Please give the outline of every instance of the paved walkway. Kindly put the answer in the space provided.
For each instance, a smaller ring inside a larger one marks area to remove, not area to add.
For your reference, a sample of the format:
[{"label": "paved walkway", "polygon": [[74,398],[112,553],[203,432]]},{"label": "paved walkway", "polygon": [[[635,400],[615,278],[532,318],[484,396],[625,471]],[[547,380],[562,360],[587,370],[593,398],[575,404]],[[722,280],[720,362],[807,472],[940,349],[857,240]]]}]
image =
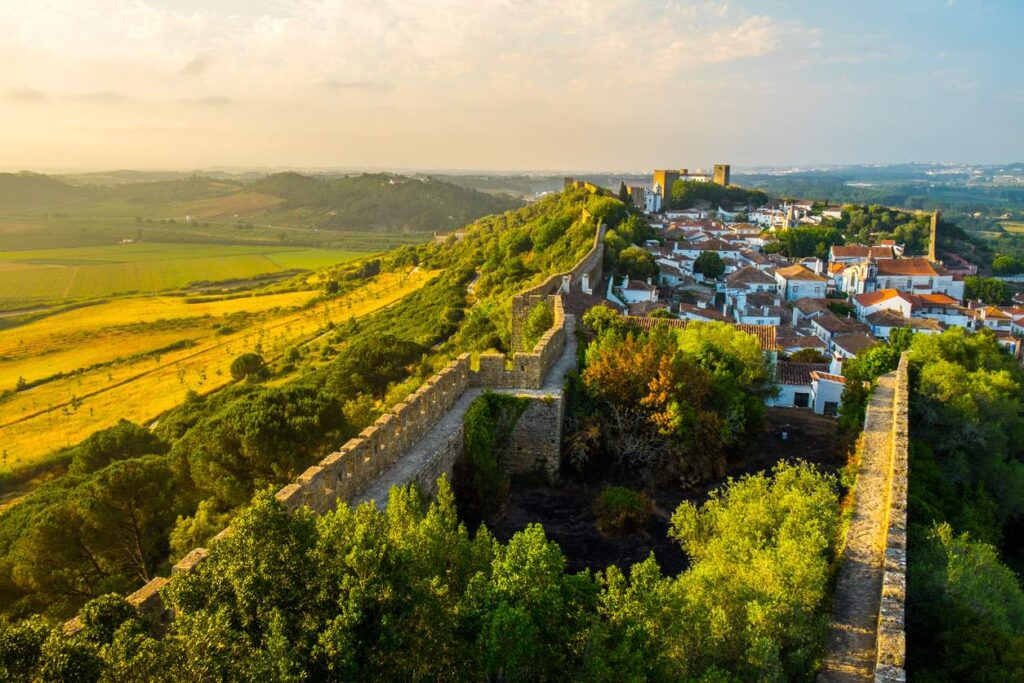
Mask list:
[{"label": "paved walkway", "polygon": [[861,453],[861,461],[854,494],[854,508],[847,534],[846,545],[836,587],[826,657],[817,679],[819,683],[873,681],[876,652],[876,636],[883,571],[886,511],[891,472],[891,443],[895,373],[890,373],[879,378],[867,410]]},{"label": "paved walkway", "polygon": [[[386,506],[388,492],[392,486],[409,483],[461,429],[464,416],[473,400],[482,394],[484,390],[480,388],[471,388],[466,390],[447,413],[404,455],[375,481],[368,489],[350,502],[354,506],[366,501],[374,500],[382,510]],[[566,375],[576,367],[577,341],[575,335],[575,316],[566,316],[566,342],[564,351],[553,366],[541,389],[494,389],[495,393],[512,394],[520,396],[561,396]]]}]

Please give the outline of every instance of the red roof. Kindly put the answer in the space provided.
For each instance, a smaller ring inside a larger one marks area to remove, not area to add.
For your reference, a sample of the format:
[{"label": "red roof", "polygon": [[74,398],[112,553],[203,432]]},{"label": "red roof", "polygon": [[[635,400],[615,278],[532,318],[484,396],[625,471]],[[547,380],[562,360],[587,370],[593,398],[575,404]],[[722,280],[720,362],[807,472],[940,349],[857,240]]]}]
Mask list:
[{"label": "red roof", "polygon": [[790,280],[813,281],[827,281],[827,278],[816,274],[800,264],[796,264],[783,268],[778,268],[775,272],[785,279]]},{"label": "red roof", "polygon": [[846,378],[842,376],[820,371],[812,371],[811,373],[812,379],[829,381],[844,384],[846,383]]},{"label": "red roof", "polygon": [[900,296],[900,292],[895,289],[883,289],[859,294],[853,297],[856,303],[863,307],[868,307],[889,299]]},{"label": "red roof", "polygon": [[939,274],[931,262],[924,258],[908,258],[904,259],[884,259],[877,262],[877,271],[879,275],[913,276],[934,276]]},{"label": "red roof", "polygon": [[815,363],[800,363],[785,361],[778,361],[776,365],[776,379],[780,384],[793,385],[811,385],[812,373],[817,372],[827,372],[829,368],[829,364]]}]

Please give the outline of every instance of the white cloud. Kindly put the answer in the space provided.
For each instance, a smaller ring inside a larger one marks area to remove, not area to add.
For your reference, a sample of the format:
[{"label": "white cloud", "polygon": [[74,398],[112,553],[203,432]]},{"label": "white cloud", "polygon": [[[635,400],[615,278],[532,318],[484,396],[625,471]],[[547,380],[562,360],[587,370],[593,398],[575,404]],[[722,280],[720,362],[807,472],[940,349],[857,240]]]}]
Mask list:
[{"label": "white cloud", "polygon": [[[0,0],[0,33],[0,97],[51,111],[52,120],[0,117],[1,137],[22,129],[21,148],[59,143],[51,129],[75,125],[75,141],[84,129],[97,130],[96,149],[116,130],[127,131],[135,154],[143,130],[160,130],[144,146],[147,155],[197,153],[209,149],[214,163],[269,162],[256,154],[277,155],[281,162],[445,164],[560,167],[559,158],[593,159],[596,138],[615,139],[601,154],[636,145],[664,142],[665,127],[645,125],[656,117],[682,127],[715,116],[715,107],[738,106],[744,86],[755,87],[764,76],[752,75],[743,60],[771,58],[774,63],[802,61],[821,38],[816,28],[738,10],[729,2],[666,0],[282,0],[263,5],[190,2],[187,10],[169,0]],[[173,137],[184,120],[187,144]],[[109,144],[104,150],[113,155],[124,148]],[[66,146],[53,154],[71,155],[75,148]],[[104,106],[113,112],[108,120],[98,113]],[[73,96],[78,110],[66,110]]]}]

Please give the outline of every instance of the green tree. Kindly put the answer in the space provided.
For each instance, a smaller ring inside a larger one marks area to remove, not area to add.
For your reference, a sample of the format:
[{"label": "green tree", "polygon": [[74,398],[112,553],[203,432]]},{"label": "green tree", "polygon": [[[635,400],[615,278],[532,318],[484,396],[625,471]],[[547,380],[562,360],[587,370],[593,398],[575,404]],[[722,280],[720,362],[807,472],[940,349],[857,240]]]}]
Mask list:
[{"label": "green tree", "polygon": [[150,454],[162,454],[167,452],[169,445],[151,431],[121,418],[114,426],[93,433],[72,450],[72,460],[69,471],[80,473],[89,473],[102,468],[116,460],[128,459]]},{"label": "green tree", "polygon": [[621,251],[618,258],[618,271],[632,279],[638,279],[644,281],[655,276],[658,272],[658,267],[652,255],[643,248],[636,246],[628,246]]},{"label": "green tree", "polygon": [[1024,272],[1024,260],[1014,256],[1004,254],[1000,254],[993,259],[992,264],[992,269],[995,274],[1008,276],[1012,275],[1016,275]]},{"label": "green tree", "polygon": [[268,369],[263,358],[260,354],[252,352],[247,352],[236,357],[233,361],[230,367],[231,376],[236,380],[251,379],[256,380],[265,378],[268,374]]},{"label": "green tree", "polygon": [[1006,283],[995,278],[987,278],[967,275],[964,279],[965,289],[965,298],[970,299],[979,299],[988,304],[995,305],[1002,305],[1008,303],[1010,299],[1010,294]]},{"label": "green tree", "polygon": [[706,278],[712,280],[717,279],[723,275],[725,270],[725,263],[717,252],[709,251],[702,251],[694,262],[693,271],[701,274]]},{"label": "green tree", "polygon": [[524,323],[523,332],[523,342],[524,350],[532,350],[537,343],[543,336],[554,324],[554,316],[550,305],[546,302],[539,302],[531,308]]}]

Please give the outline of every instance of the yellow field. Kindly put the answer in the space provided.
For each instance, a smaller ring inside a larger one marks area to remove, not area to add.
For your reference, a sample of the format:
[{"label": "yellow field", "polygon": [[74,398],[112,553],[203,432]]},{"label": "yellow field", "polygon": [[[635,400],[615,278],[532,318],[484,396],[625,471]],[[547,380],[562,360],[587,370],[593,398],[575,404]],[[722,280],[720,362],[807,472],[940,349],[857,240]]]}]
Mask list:
[{"label": "yellow field", "polygon": [[1024,222],[1006,221],[1000,223],[1001,227],[1006,231],[1012,233],[1024,233]]},{"label": "yellow field", "polygon": [[[394,302],[424,285],[436,273],[417,271],[409,276],[386,274],[346,296],[305,309],[296,308],[315,295],[305,292],[192,304],[170,297],[142,297],[72,311],[0,333],[0,377],[4,377],[2,388],[10,388],[19,371],[45,366],[46,370],[19,375],[30,379],[74,370],[101,362],[115,362],[9,395],[0,402],[0,452],[4,453],[0,471],[8,471],[42,458],[124,418],[143,425],[181,402],[190,389],[205,394],[231,383],[229,367],[236,355],[259,347],[267,360],[279,357],[287,347],[309,342],[328,321],[338,322],[370,313]],[[213,327],[229,313],[259,313],[247,326],[229,334],[217,334]],[[160,348],[180,339],[193,340],[192,346],[151,357],[121,360],[138,353]],[[127,323],[152,322],[164,320],[155,330],[142,325],[127,328]]]}]

